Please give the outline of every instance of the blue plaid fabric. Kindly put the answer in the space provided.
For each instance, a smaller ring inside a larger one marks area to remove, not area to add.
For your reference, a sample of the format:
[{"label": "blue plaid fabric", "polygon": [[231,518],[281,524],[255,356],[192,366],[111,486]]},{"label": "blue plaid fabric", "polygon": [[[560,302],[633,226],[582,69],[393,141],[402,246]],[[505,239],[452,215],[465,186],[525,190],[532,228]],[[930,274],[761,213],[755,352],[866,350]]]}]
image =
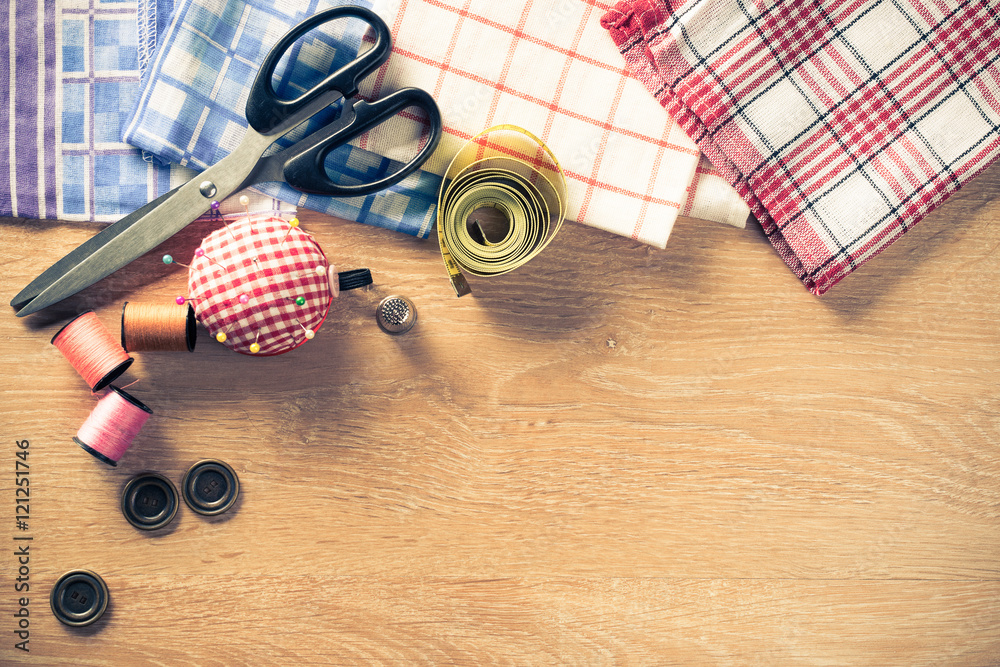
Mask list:
[{"label": "blue plaid fabric", "polygon": [[[311,14],[341,2],[310,0],[277,3],[272,0],[223,1],[219,0],[177,0],[169,22],[143,76],[132,117],[125,128],[123,140],[154,155],[166,163],[175,163],[201,170],[221,160],[239,144],[247,125],[243,110],[260,63],[275,42],[292,27]],[[367,197],[341,198],[302,194],[285,184],[271,183],[258,185],[260,192],[301,207],[426,238],[433,223],[440,177],[420,170],[395,186]],[[286,98],[301,94],[335,68],[354,59],[361,45],[360,22],[338,21],[314,31],[294,45],[275,73],[282,83],[275,92]],[[340,183],[358,183],[375,180],[399,166],[389,158],[348,145],[331,152],[326,164],[328,174]],[[281,140],[278,145],[288,145],[336,115],[335,108]]]},{"label": "blue plaid fabric", "polygon": [[[157,25],[164,26],[174,0],[48,0],[43,3],[0,3],[0,21],[13,28],[0,31],[0,50],[11,57],[0,58],[0,77],[8,85],[0,87],[0,143],[8,148],[0,152],[0,216],[81,221],[113,222],[197,174],[192,169],[145,159],[141,151],[121,140],[123,127],[132,114],[140,88],[143,52],[148,54],[156,43]],[[252,197],[253,212],[291,213],[294,208],[271,197]],[[146,28],[137,35],[136,24]]]},{"label": "blue plaid fabric", "polygon": [[[0,216],[89,221],[114,221],[169,189],[172,174],[186,170],[143,161],[140,151],[121,142],[121,128],[134,103],[139,81],[135,2],[102,0],[58,0],[42,3],[7,3],[0,10],[3,25],[16,24],[16,29],[0,31],[0,49],[15,58],[0,69],[7,78],[0,94],[0,132],[4,145],[12,147],[0,160]],[[11,113],[10,96],[16,99],[16,113]]]}]

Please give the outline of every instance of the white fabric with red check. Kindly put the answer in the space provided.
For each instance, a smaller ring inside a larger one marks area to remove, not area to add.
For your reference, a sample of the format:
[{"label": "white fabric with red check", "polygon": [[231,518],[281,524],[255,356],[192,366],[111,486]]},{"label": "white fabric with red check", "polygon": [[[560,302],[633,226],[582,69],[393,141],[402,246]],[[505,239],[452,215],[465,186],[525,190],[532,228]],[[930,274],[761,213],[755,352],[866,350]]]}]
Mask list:
[{"label": "white fabric with red check", "polygon": [[[406,86],[422,87],[435,97],[443,113],[444,131],[441,146],[424,169],[443,175],[448,163],[466,141],[484,129],[504,122],[520,126],[541,138],[561,162],[568,181],[568,219],[664,248],[678,214],[743,227],[750,208],[701,156],[697,147],[628,71],[599,20],[608,7],[589,0],[528,0],[518,3],[479,0],[376,0],[372,8],[386,20],[394,37],[393,53],[388,63],[360,89],[367,100]],[[401,117],[370,132],[358,145],[380,154],[400,158],[397,135],[410,136],[414,133],[397,125],[415,121]]]}]

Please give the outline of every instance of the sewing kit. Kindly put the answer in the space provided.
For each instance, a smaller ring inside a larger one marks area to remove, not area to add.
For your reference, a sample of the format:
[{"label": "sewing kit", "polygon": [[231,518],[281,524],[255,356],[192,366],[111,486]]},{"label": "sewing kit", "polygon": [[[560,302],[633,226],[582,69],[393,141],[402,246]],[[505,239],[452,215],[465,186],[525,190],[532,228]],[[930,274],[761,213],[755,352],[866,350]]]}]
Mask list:
[{"label": "sewing kit", "polygon": [[183,498],[190,509],[204,516],[215,516],[225,513],[234,506],[239,495],[240,487],[238,476],[230,465],[220,460],[206,459],[196,463],[185,473],[181,486]]},{"label": "sewing kit", "polygon": [[127,392],[112,385],[109,390],[99,401],[73,439],[79,446],[99,460],[112,466],[116,465],[131,444],[153,411]]},{"label": "sewing kit", "polygon": [[[250,214],[247,196],[239,197],[247,215],[228,221],[218,213],[223,198],[253,184],[279,180],[303,192],[349,197],[385,190],[417,170],[436,148],[443,128],[435,101],[425,91],[407,87],[375,101],[357,101],[358,83],[386,62],[392,44],[387,26],[375,15],[362,7],[340,6],[311,16],[282,37],[264,59],[246,102],[247,135],[231,154],[195,178],[110,225],[43,272],[10,301],[22,317],[67,298],[140,257],[207,211],[222,224],[205,238],[187,262],[163,255],[164,264],[187,269],[186,290],[171,303],[124,302],[120,311],[120,336],[114,336],[92,310],[77,316],[56,333],[51,340],[94,393],[104,391],[72,440],[104,465],[117,466],[154,412],[141,400],[113,383],[131,366],[135,352],[195,352],[199,324],[220,344],[240,354],[263,357],[284,354],[314,339],[339,293],[373,283],[369,269],[338,272],[313,237],[301,229],[298,218]],[[496,125],[474,136],[452,159],[439,192],[437,223],[442,258],[458,297],[471,292],[463,272],[488,278],[513,271],[537,255],[555,238],[566,215],[566,180],[558,161],[545,144],[529,131],[513,125]],[[154,532],[169,526],[183,503],[200,516],[215,517],[233,508],[239,496],[239,479],[231,465],[211,458],[192,464],[178,487],[162,473],[146,472],[127,481],[121,495],[121,514],[135,529]],[[341,18],[360,19],[370,26],[373,46],[292,101],[277,97],[272,79],[279,60],[297,39],[317,26]],[[428,133],[413,158],[362,183],[335,183],[326,172],[323,161],[335,149],[411,107],[422,111]],[[102,617],[110,596],[106,584],[96,573],[82,570],[67,573],[53,587],[50,603],[54,614],[66,625],[85,626]],[[375,311],[376,325],[388,335],[403,335],[417,323],[417,306],[403,295],[382,298]],[[339,117],[263,158],[268,145],[339,100],[344,103]],[[477,218],[490,208],[507,223],[498,234]]]},{"label": "sewing kit", "polygon": [[[182,2],[162,43],[175,45],[151,60],[118,44],[134,31],[106,28],[130,8],[70,6],[60,1],[37,3],[37,12],[10,3],[9,88],[34,101],[4,110],[11,133],[5,216],[102,221],[113,211],[134,209],[45,270],[10,301],[21,318],[72,296],[149,252],[209,210],[221,223],[188,258],[165,255],[162,262],[188,271],[183,291],[168,303],[122,303],[117,336],[90,310],[71,319],[50,339],[91,392],[91,412],[71,439],[87,454],[114,468],[128,455],[154,410],[118,383],[140,353],[194,353],[200,325],[220,346],[249,357],[281,356],[315,339],[340,293],[373,284],[369,268],[341,272],[278,200],[423,237],[434,227],[447,276],[458,298],[472,292],[467,275],[486,279],[508,274],[535,258],[554,240],[567,218],[663,249],[679,214],[743,227],[751,211],[782,260],[812,293],[822,294],[895,241],[999,157],[1000,116],[996,3],[676,3],[621,0],[606,5],[545,0],[515,6],[516,13],[458,2],[383,3],[399,45],[391,62],[392,36],[385,22],[367,8],[345,5],[318,12],[292,28],[266,53],[250,88],[245,65],[309,3]],[[124,521],[145,535],[166,536],[185,507],[207,522],[218,522],[240,502],[240,479],[231,464],[207,457],[192,464],[179,481],[150,470],[126,480],[119,504]],[[76,568],[57,578],[49,597],[52,614],[70,629],[91,626],[106,615],[112,593],[101,575]],[[374,322],[386,335],[405,336],[419,321],[415,302],[393,293],[375,307]],[[227,220],[219,212],[235,193],[260,184],[275,203],[265,214],[236,216]],[[302,40],[312,30],[340,18],[362,21],[368,31],[335,44]],[[445,133],[466,141],[443,169],[421,170]],[[351,53],[363,47],[348,64],[311,69],[321,79],[313,86],[293,79],[318,59]],[[157,43],[156,0],[138,26],[140,44]],[[400,160],[404,124],[423,131],[413,155]],[[140,94],[129,119],[128,100],[107,89],[132,80]],[[182,168],[181,164],[208,168],[163,195]],[[229,114],[234,99],[245,99],[246,133]],[[500,118],[529,118],[545,140]],[[338,197],[336,208],[317,206],[318,196]],[[609,36],[622,56],[608,61]],[[445,129],[438,105],[454,113]],[[569,168],[565,171],[546,142],[556,148]],[[383,91],[406,80],[419,86]]]},{"label": "sewing kit", "polygon": [[391,295],[381,300],[376,309],[376,321],[379,327],[386,333],[393,335],[403,334],[411,330],[417,321],[417,309],[411,300],[403,296],[397,295]]},{"label": "sewing kit", "polygon": [[93,391],[98,391],[108,386],[131,366],[133,360],[115,339],[93,311],[86,311],[69,322],[54,335],[51,342],[66,358]]},{"label": "sewing kit", "polygon": [[[435,101],[424,91],[407,87],[374,102],[354,100],[359,82],[387,61],[392,39],[385,23],[366,8],[342,5],[313,15],[281,37],[263,61],[246,103],[247,135],[233,153],[194,179],[110,225],[46,270],[10,301],[20,317],[34,313],[73,294],[112,273],[173,235],[207,210],[218,216],[221,198],[258,182],[280,180],[302,191],[350,197],[386,189],[415,171],[435,151],[443,127]],[[300,228],[298,218],[252,217],[247,207],[246,216],[229,223],[219,214],[222,225],[203,240],[188,264],[165,255],[162,262],[188,269],[187,291],[172,304],[125,302],[121,310],[121,337],[117,341],[91,310],[73,319],[51,339],[94,393],[108,387],[73,440],[107,465],[117,465],[153,411],[140,400],[111,383],[131,366],[133,351],[195,351],[198,322],[220,343],[241,354],[267,356],[285,353],[313,339],[326,318],[331,301],[344,291],[372,284],[370,271],[363,269],[338,273],[314,239]],[[488,128],[470,139],[451,160],[439,192],[437,222],[441,256],[458,297],[472,292],[463,272],[478,276],[497,276],[517,269],[544,249],[558,233],[566,214],[566,181],[562,168],[550,149],[527,129],[507,124]],[[370,26],[373,46],[292,101],[277,96],[272,79],[279,60],[297,39],[320,25],[342,18],[360,19]],[[378,174],[371,182],[344,184],[331,181],[322,163],[332,150],[413,106],[425,113],[429,134],[415,156],[388,174]],[[393,294],[376,308],[376,323],[386,333],[397,335],[410,331],[418,319],[415,305],[408,298]],[[281,150],[262,158],[267,146],[340,99],[344,105],[339,117]],[[489,233],[477,216],[490,208],[507,222],[502,234]]]},{"label": "sewing kit", "polygon": [[[341,279],[314,239],[299,228],[297,219],[293,219],[294,225],[279,218],[269,218],[257,221],[244,218],[232,224],[227,224],[204,239],[190,265],[187,294],[177,300],[192,303],[195,317],[220,343],[233,350],[245,354],[272,355],[286,352],[311,340],[324,321],[331,302],[341,291]],[[371,282],[369,273],[367,280],[357,280],[350,288],[360,287]]]},{"label": "sewing kit", "polygon": [[[156,472],[145,472],[130,479],[123,489],[121,499],[121,511],[126,520],[137,529],[145,531],[154,531],[165,527],[173,521],[180,506],[177,488],[170,479]],[[187,506],[199,515],[210,517],[221,515],[232,508],[239,497],[240,485],[236,472],[228,463],[214,459],[204,459],[193,464],[184,475],[181,485],[181,494]]]},{"label": "sewing kit", "polygon": [[62,575],[55,583],[50,594],[50,606],[55,617],[64,624],[71,627],[83,627],[91,625],[101,618],[107,609],[110,599],[110,593],[107,585],[100,576],[90,570],[73,570]]},{"label": "sewing kit", "polygon": [[126,485],[122,494],[121,506],[122,514],[131,525],[140,530],[153,531],[167,526],[175,517],[178,507],[178,495],[175,486],[169,479],[158,473],[145,473],[131,479]]}]

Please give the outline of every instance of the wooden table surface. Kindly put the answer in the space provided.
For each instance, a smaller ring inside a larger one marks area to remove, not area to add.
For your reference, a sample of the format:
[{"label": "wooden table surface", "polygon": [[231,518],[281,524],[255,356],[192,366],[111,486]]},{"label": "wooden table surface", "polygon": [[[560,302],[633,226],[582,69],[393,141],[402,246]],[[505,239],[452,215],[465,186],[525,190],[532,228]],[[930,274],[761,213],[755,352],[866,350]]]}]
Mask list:
[{"label": "wooden table surface", "polygon": [[[435,664],[1000,665],[1000,299],[1000,165],[987,172],[882,254],[820,299],[805,291],[760,233],[681,218],[665,251],[571,223],[542,255],[508,277],[472,280],[473,296],[454,298],[435,242],[306,213],[300,218],[339,269],[369,267],[376,285],[341,295],[314,341],[279,358],[251,358],[231,353],[201,330],[195,353],[143,352],[120,382],[156,411],[116,469],[100,464],[71,442],[96,400],[49,338],[72,315],[90,307],[115,332],[124,300],[166,302],[184,290],[186,271],[160,262],[163,253],[187,257],[213,227],[199,222],[135,263],[68,301],[28,318],[0,317],[4,456],[2,487],[7,544],[0,557],[0,662],[96,664]],[[149,535],[126,524],[118,507],[124,484],[139,471],[158,471],[178,484],[188,466],[206,456],[223,459],[237,470],[243,491],[233,512],[208,520],[182,506],[170,527]],[[4,303],[36,274],[95,232],[95,225],[5,219],[1,223]],[[106,617],[86,630],[63,627],[49,611],[48,593],[59,574],[80,567],[98,572],[112,590]],[[30,536],[30,654],[15,649],[18,610],[16,536]],[[375,325],[374,306],[393,292],[412,298],[420,317],[410,334],[390,338]],[[17,440],[30,441],[30,528],[14,530]]]}]

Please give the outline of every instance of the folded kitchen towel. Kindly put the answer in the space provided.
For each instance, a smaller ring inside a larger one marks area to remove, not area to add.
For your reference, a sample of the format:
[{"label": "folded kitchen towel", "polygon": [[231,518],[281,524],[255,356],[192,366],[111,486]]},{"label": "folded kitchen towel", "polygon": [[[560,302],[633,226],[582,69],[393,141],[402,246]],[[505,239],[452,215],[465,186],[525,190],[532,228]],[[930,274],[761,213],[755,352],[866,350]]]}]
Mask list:
[{"label": "folded kitchen towel", "polygon": [[602,20],[631,70],[748,203],[783,259],[812,293],[821,294],[886,247],[996,159],[1000,153],[1000,5],[996,1],[834,0],[751,2],[737,0],[623,0],[607,11]]},{"label": "folded kitchen towel", "polygon": [[[531,0],[521,3],[488,0],[377,0],[373,7],[392,29],[395,47],[389,62],[361,93],[369,96],[404,85],[416,85],[430,91],[441,105],[444,123],[442,145],[428,169],[443,174],[449,161],[468,139],[493,124],[510,123],[526,128],[549,146],[567,174],[569,219],[663,248],[679,214],[743,227],[750,211],[747,204],[701,157],[697,148],[673,119],[661,112],[637,79],[627,70],[599,22],[604,11],[591,0]],[[371,132],[362,145],[379,152],[390,150],[393,128]]]},{"label": "folded kitchen towel", "polygon": [[[362,83],[360,96],[372,100],[403,87],[416,86],[432,92],[442,111],[445,132],[440,148],[419,173],[387,192],[358,202],[300,195],[286,187],[263,186],[264,191],[304,207],[425,237],[434,221],[437,192],[450,159],[468,139],[493,124],[518,124],[544,139],[564,165],[569,181],[569,218],[663,248],[678,213],[743,226],[750,210],[744,201],[701,157],[697,148],[670,117],[653,113],[659,106],[620,62],[620,57],[600,25],[600,10],[584,0],[538,0],[522,6],[483,0],[394,0],[371,5],[393,31],[394,48],[388,64]],[[276,39],[301,18],[333,3],[303,0],[279,3],[268,1],[179,0],[143,83],[143,91],[125,138],[165,160],[203,169],[230,152],[242,135],[242,109],[257,66]],[[356,162],[378,166],[384,158],[406,158],[400,137],[415,137],[420,120],[401,116],[358,139],[345,155]],[[299,54],[296,63],[321,52],[336,62],[357,50],[357,35],[346,35],[347,45]],[[300,71],[324,71],[325,64],[315,61]],[[346,165],[347,157],[329,166],[334,172]],[[293,83],[299,71],[294,62],[289,65]]]}]

